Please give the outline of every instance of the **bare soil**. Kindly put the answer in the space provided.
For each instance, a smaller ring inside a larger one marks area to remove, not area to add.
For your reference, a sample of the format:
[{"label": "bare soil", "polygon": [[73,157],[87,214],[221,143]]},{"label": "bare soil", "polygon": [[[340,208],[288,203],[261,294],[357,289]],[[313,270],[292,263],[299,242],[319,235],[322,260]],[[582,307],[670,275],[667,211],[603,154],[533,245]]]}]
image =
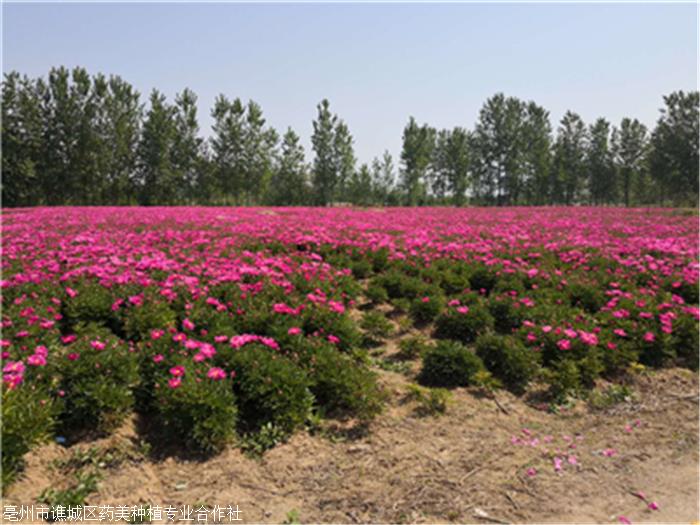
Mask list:
[{"label": "bare soil", "polygon": [[[577,523],[618,523],[620,515],[637,522],[692,523],[698,521],[698,375],[679,368],[637,374],[629,384],[634,396],[604,409],[594,409],[582,401],[556,414],[536,406],[532,396],[516,397],[499,389],[494,398],[472,389],[456,389],[446,415],[422,416],[405,394],[411,379],[403,374],[377,369],[389,394],[387,410],[366,428],[347,422],[327,422],[321,432],[299,432],[258,459],[247,456],[234,446],[206,461],[152,453],[145,448],[134,417],[108,438],[63,447],[52,443],[28,453],[26,470],[6,491],[3,504],[33,504],[44,489],[65,487],[70,481],[67,470],[56,465],[88,447],[117,451],[114,462],[102,466],[98,491],[87,496],[90,505],[238,505],[244,522],[290,522],[297,515],[301,522],[354,523],[358,522]],[[395,341],[384,348],[385,356],[395,352]],[[652,501],[658,503],[658,511],[647,508]],[[555,457],[562,460],[560,471],[555,468]]]}]

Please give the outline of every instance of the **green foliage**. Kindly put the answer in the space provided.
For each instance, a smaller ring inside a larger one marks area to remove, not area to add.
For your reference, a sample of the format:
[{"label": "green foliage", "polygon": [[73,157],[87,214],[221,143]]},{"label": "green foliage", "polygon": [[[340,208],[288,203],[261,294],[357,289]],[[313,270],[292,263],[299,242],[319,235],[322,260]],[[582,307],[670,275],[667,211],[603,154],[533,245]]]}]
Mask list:
[{"label": "green foliage", "polygon": [[484,368],[482,360],[461,344],[451,341],[440,341],[436,346],[424,354],[422,367],[419,377],[421,383],[428,386],[447,387],[467,386],[473,383],[474,375]]},{"label": "green foliage", "polygon": [[235,370],[236,374],[233,383],[235,393],[238,401],[239,415],[244,428],[254,431],[269,422],[284,432],[290,433],[304,424],[309,414],[313,401],[313,397],[310,392],[311,381],[304,371],[287,358],[261,345],[250,344],[240,349],[231,351],[226,357],[227,369]]},{"label": "green foliage", "polygon": [[156,404],[158,419],[169,435],[182,439],[192,449],[201,453],[208,454],[220,451],[235,435],[237,420],[236,399],[233,392],[230,379],[218,380],[211,379],[191,368],[185,374],[177,388],[172,388],[164,376],[157,384]]},{"label": "green foliage", "polygon": [[349,357],[330,347],[322,346],[317,349],[312,356],[308,372],[311,379],[311,391],[315,397],[317,403],[328,415],[351,415],[364,420],[369,420],[382,411],[384,396],[376,380],[376,375],[362,365],[355,362]]},{"label": "green foliage", "polygon": [[53,432],[55,408],[50,398],[29,386],[23,385],[14,389],[2,388],[2,419],[0,423],[2,439],[2,484],[6,487],[14,478],[23,465],[23,456],[35,445],[49,438]]},{"label": "green foliage", "polygon": [[479,334],[485,333],[494,327],[494,319],[486,309],[476,304],[469,307],[469,311],[465,314],[458,312],[453,308],[437,317],[435,324],[435,337],[442,339],[450,339],[466,343],[470,343],[474,341]]},{"label": "green foliage", "polygon": [[514,337],[490,335],[481,335],[476,342],[476,353],[482,360],[487,369],[506,386],[516,392],[522,392],[534,375],[537,369],[537,364],[534,352],[526,348],[520,340]]},{"label": "green foliage", "polygon": [[408,399],[417,402],[419,406],[417,412],[422,415],[438,416],[445,413],[452,398],[452,394],[449,390],[442,388],[426,388],[414,384],[408,385],[407,394]]},{"label": "green foliage", "polygon": [[413,336],[400,340],[399,345],[400,350],[397,355],[402,359],[414,359],[422,356],[428,351],[430,347],[426,338],[421,336]]},{"label": "green foliage", "polygon": [[124,315],[124,324],[125,332],[128,338],[134,340],[138,340],[147,339],[153,329],[166,329],[176,325],[176,315],[166,302],[155,300],[145,300],[142,305],[129,307]]},{"label": "green foliage", "polygon": [[[88,429],[104,432],[112,430],[121,423],[128,414],[134,403],[133,389],[139,382],[137,356],[129,347],[115,337],[105,337],[103,332],[97,331],[83,335],[67,348],[66,352],[54,365],[58,382],[56,390],[64,392],[60,420],[64,431]],[[92,347],[94,340],[104,344],[104,349],[100,350]]]},{"label": "green foliage", "polygon": [[522,309],[518,304],[507,298],[492,297],[489,301],[489,311],[494,319],[494,327],[498,333],[509,334],[515,329],[519,327],[524,319]]},{"label": "green foliage", "polygon": [[443,295],[433,294],[417,298],[412,301],[410,308],[410,313],[415,322],[419,324],[422,324],[430,322],[444,309],[445,303]]},{"label": "green foliage", "polygon": [[87,472],[80,471],[74,474],[74,481],[69,488],[61,490],[50,488],[44,490],[39,497],[39,501],[48,506],[51,510],[48,521],[52,522],[57,520],[59,515],[55,510],[60,506],[65,510],[69,507],[74,507],[86,505],[88,496],[97,490],[97,484],[100,478],[99,474],[93,471]]},{"label": "green foliage", "polygon": [[384,339],[392,335],[394,329],[392,323],[379,311],[364,312],[360,325],[371,341],[379,339]]}]

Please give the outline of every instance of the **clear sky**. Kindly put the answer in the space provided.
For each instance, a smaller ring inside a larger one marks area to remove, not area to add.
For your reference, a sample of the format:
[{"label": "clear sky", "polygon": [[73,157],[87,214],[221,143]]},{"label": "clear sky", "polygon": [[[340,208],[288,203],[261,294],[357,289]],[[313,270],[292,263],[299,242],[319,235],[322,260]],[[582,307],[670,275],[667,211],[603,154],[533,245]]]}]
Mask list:
[{"label": "clear sky", "polygon": [[211,122],[209,111],[218,92],[260,102],[268,122],[282,132],[290,125],[301,135],[310,161],[310,137],[316,104],[325,96],[353,133],[358,159],[366,162],[386,149],[396,156],[400,150],[402,130],[410,115],[439,128],[461,125],[472,129],[484,100],[498,91],[537,102],[550,110],[554,127],[567,108],[578,112],[588,124],[601,115],[616,123],[624,116],[636,117],[653,126],[664,94],[679,89],[697,89],[697,8],[695,4],[491,4],[210,4],[3,4],[3,71],[17,70],[32,76],[44,76],[53,65],[84,66],[92,73],[118,74],[136,86],[144,101],[155,86],[171,97],[186,86],[198,93],[202,134],[209,135]]}]

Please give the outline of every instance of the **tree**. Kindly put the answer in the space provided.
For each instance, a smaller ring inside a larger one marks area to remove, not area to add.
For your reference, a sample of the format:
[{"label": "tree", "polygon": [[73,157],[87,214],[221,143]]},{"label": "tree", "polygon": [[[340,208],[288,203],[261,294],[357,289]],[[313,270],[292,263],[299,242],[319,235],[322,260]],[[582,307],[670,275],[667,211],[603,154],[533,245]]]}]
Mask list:
[{"label": "tree", "polygon": [[385,150],[381,159],[375,158],[372,163],[372,182],[374,201],[381,205],[396,204],[394,191],[395,177],[393,159],[390,153]]},{"label": "tree", "polygon": [[652,176],[661,189],[660,199],[662,203],[669,197],[674,203],[691,202],[696,204],[699,190],[698,169],[698,137],[699,95],[697,91],[688,93],[678,91],[664,97],[665,108],[661,109],[662,114],[652,134],[651,143],[650,167]]},{"label": "tree", "polygon": [[586,133],[585,125],[579,116],[571,111],[567,111],[561,121],[555,145],[554,166],[551,185],[553,193],[553,199],[555,203],[570,205],[577,203],[582,196],[582,185],[585,175]]},{"label": "tree", "polygon": [[463,205],[467,188],[470,163],[470,134],[463,128],[457,127],[452,130],[442,130],[437,135],[431,166],[431,189],[433,193],[440,201],[444,201],[447,196],[451,197],[451,203],[457,206]]},{"label": "tree", "polygon": [[116,75],[105,81],[99,77],[95,79],[96,90],[104,90],[104,95],[100,97],[99,118],[96,129],[101,147],[98,156],[100,167],[100,175],[104,180],[100,186],[102,190],[100,202],[106,204],[132,204],[135,197],[134,179],[137,165],[137,151],[143,114],[143,109],[140,103],[140,94],[129,84]]},{"label": "tree", "polygon": [[21,77],[16,71],[5,75],[2,88],[2,201],[4,206],[29,206],[39,203],[43,199],[38,171],[41,167],[42,145],[42,121],[40,108],[41,98],[41,89],[38,82],[33,82],[27,76]]},{"label": "tree", "polygon": [[336,200],[341,201],[347,200],[347,185],[349,180],[355,173],[355,159],[353,147],[353,138],[347,126],[342,120],[338,120],[334,130],[333,148],[333,152],[335,168],[336,188]]},{"label": "tree", "polygon": [[214,120],[211,142],[212,157],[212,169],[215,182],[213,192],[216,196],[214,200],[228,204],[237,203],[242,186],[243,156],[245,125],[244,120],[245,108],[239,98],[230,101],[223,95],[219,95],[216,99],[211,115]]},{"label": "tree", "polygon": [[282,138],[281,153],[277,167],[273,174],[269,192],[269,202],[274,205],[302,205],[307,203],[309,191],[307,169],[304,158],[304,151],[295,132],[289,127]]},{"label": "tree", "polygon": [[[636,119],[623,118],[619,128],[613,131],[612,146],[614,161],[618,179],[622,192],[624,206],[630,206],[633,188],[638,188],[640,183],[644,184],[646,178],[645,169],[645,158],[647,147],[647,128]],[[645,193],[639,188],[635,193],[641,197],[640,193]]]},{"label": "tree", "polygon": [[474,193],[477,201],[487,204],[510,205],[518,203],[523,186],[522,159],[523,123],[526,105],[516,98],[505,96],[500,93],[488,99],[480,111],[479,118],[475,129],[473,143]]},{"label": "tree", "polygon": [[617,189],[615,173],[613,162],[613,156],[610,146],[610,123],[606,120],[600,117],[589,129],[589,138],[586,155],[586,167],[590,202],[594,205],[609,204],[617,201],[616,193]]},{"label": "tree", "polygon": [[549,118],[549,113],[542,107],[532,102],[526,104],[522,133],[522,188],[524,203],[529,204],[542,205],[550,202],[549,187],[552,159],[551,155],[552,141],[552,130]]},{"label": "tree", "polygon": [[409,118],[409,122],[403,130],[403,142],[401,156],[400,182],[404,203],[410,206],[424,203],[426,198],[426,176],[431,162],[436,136],[435,130],[426,124],[419,126],[413,116]]},{"label": "tree", "polygon": [[314,204],[322,206],[328,205],[332,200],[337,184],[336,162],[334,137],[337,117],[331,114],[328,100],[324,99],[317,107],[318,114],[317,119],[313,121],[313,134],[311,140],[315,155],[313,166],[313,182]]},{"label": "tree", "polygon": [[199,126],[197,116],[197,95],[186,87],[180,94],[176,95],[174,111],[174,131],[171,158],[173,173],[173,179],[179,183],[175,189],[177,194],[175,200],[179,203],[192,203],[198,185],[201,181],[200,176],[203,170],[204,150],[204,141],[199,135]]},{"label": "tree", "polygon": [[183,182],[172,161],[176,130],[175,118],[176,108],[166,102],[166,96],[154,89],[150,96],[150,107],[146,115],[138,151],[138,163],[139,203],[143,205],[177,204],[178,188],[182,186]]},{"label": "tree", "polygon": [[272,174],[274,151],[278,141],[278,136],[275,130],[265,127],[265,120],[262,115],[262,108],[252,100],[247,104],[245,123],[243,135],[243,142],[241,164],[241,184],[242,204],[257,204],[265,194]]}]

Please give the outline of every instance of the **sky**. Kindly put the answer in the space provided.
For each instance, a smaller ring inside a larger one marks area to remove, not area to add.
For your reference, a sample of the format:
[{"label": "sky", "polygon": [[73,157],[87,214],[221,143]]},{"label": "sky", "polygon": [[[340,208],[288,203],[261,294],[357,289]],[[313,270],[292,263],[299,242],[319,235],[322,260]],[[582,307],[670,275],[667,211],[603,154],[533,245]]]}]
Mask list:
[{"label": "sky", "polygon": [[588,124],[603,116],[615,124],[628,115],[652,127],[658,117],[663,95],[679,89],[697,90],[698,9],[695,4],[488,4],[309,3],[297,4],[187,3],[5,3],[2,8],[2,72],[15,70],[33,77],[46,76],[52,66],[85,67],[91,73],[117,74],[134,85],[142,94],[143,102],[154,87],[170,98],[187,86],[198,94],[199,121],[204,136],[210,136],[210,110],[217,94],[256,100],[262,107],[268,123],[282,132],[290,125],[301,137],[310,161],[310,136],[318,102],[327,97],[334,112],[347,123],[354,137],[357,160],[367,163],[387,149],[397,159],[400,152],[402,130],[410,115],[439,129],[460,126],[472,129],[484,100],[498,92],[536,102],[550,111],[553,128],[567,109],[579,113]]}]

